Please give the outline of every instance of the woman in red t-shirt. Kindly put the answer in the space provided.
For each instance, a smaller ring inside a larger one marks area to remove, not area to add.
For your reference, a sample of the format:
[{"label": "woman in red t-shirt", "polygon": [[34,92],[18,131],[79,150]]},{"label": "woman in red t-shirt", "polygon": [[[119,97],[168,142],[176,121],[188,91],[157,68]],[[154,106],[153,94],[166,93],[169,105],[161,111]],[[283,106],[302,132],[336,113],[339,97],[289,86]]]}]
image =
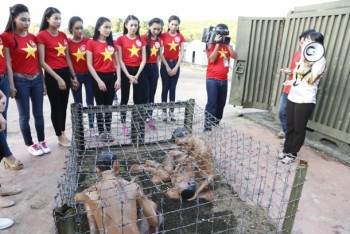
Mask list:
[{"label": "woman in red t-shirt", "polygon": [[69,95],[69,90],[72,82],[73,88],[78,88],[79,84],[77,79],[69,57],[68,40],[66,34],[63,32],[59,31],[61,24],[61,14],[59,10],[53,7],[48,7],[44,13],[37,38],[40,65],[41,65],[45,72],[45,80],[47,92],[51,107],[51,120],[57,137],[59,145],[66,147],[70,147],[70,140],[65,135],[66,114],[67,110]]},{"label": "woman in red t-shirt", "polygon": [[[120,105],[127,105],[128,103],[130,91],[130,84],[134,85],[133,86],[133,98],[134,104],[143,104],[147,103],[147,95],[144,84],[145,80],[142,73],[144,67],[146,62],[146,51],[144,41],[141,40],[139,32],[139,27],[140,23],[137,17],[133,15],[128,15],[124,22],[124,26],[123,35],[117,38],[115,42],[116,46],[118,49],[118,59],[122,71],[121,74],[121,98]],[[121,130],[124,135],[128,135],[130,133],[129,128],[125,125],[126,114],[125,112],[121,114],[121,121],[123,126]]]},{"label": "woman in red t-shirt", "polygon": [[[112,25],[109,19],[101,16],[96,23],[93,39],[88,41],[86,49],[87,53],[87,65],[90,72],[94,79],[93,82],[93,91],[95,99],[97,105],[112,105],[115,93],[120,87],[120,67],[117,61],[117,52],[113,42],[112,32],[111,29]],[[112,112],[99,113],[99,111],[96,115],[99,134],[101,141],[108,142],[114,141],[114,138],[111,133]]]},{"label": "woman in red t-shirt", "polygon": [[[5,31],[2,35],[5,42],[5,51],[7,63],[10,64],[8,73],[10,81],[10,96],[16,100],[17,107],[19,114],[19,121],[20,127],[25,144],[32,155],[39,156],[52,151],[46,144],[44,131],[43,98],[46,91],[39,65],[37,48],[35,36],[28,32],[30,25],[30,16],[28,8],[22,4],[17,4],[10,8],[10,18],[5,29]],[[34,143],[32,138],[30,124],[29,125],[30,115],[30,101],[33,110],[33,114],[38,141],[38,143]]]},{"label": "woman in red t-shirt", "polygon": [[[211,131],[212,126],[218,125],[223,116],[223,113],[226,102],[228,85],[228,75],[230,63],[231,58],[235,59],[239,58],[236,52],[231,45],[224,43],[224,35],[228,34],[228,28],[226,24],[219,24],[214,28],[217,32],[215,36],[214,41],[207,44],[207,50],[208,64],[206,74],[206,83],[207,99],[207,103],[205,107],[205,116],[204,131]],[[223,36],[219,33],[226,31],[226,32]]]},{"label": "woman in red t-shirt", "polygon": [[[175,102],[176,88],[180,73],[180,66],[182,61],[184,57],[184,45],[185,39],[183,35],[179,32],[180,18],[177,16],[173,15],[168,18],[168,32],[163,33],[161,36],[162,42],[162,46],[163,50],[160,56],[162,62],[160,71],[162,82],[162,87],[161,102],[167,102],[169,94],[169,102]],[[176,121],[174,114],[174,109],[170,108],[169,116],[171,121]],[[166,122],[167,118],[166,109],[163,109],[163,121]]]},{"label": "woman in red t-shirt", "polygon": [[[143,76],[145,80],[144,84],[146,88],[147,94],[147,103],[154,103],[154,99],[157,88],[157,85],[159,77],[159,70],[158,66],[160,50],[161,46],[161,39],[158,37],[161,35],[164,24],[160,18],[152,18],[148,23],[149,29],[145,34],[141,36],[141,39],[145,41],[146,47],[146,64],[143,70]],[[152,130],[156,129],[155,128],[152,117],[152,110],[149,110],[147,114],[148,114],[146,121],[148,127]]]},{"label": "woman in red t-shirt", "polygon": [[[79,16],[74,16],[69,19],[68,29],[72,36],[71,38],[68,38],[69,53],[73,68],[77,77],[77,79],[80,85],[77,89],[71,89],[75,104],[76,103],[83,104],[82,89],[83,84],[85,88],[85,98],[87,106],[94,106],[94,98],[92,90],[92,84],[93,78],[90,73],[87,66],[86,53],[86,48],[87,42],[91,39],[83,35],[83,21]],[[93,130],[94,116],[93,114],[88,114],[89,124],[89,130],[91,135]]]}]

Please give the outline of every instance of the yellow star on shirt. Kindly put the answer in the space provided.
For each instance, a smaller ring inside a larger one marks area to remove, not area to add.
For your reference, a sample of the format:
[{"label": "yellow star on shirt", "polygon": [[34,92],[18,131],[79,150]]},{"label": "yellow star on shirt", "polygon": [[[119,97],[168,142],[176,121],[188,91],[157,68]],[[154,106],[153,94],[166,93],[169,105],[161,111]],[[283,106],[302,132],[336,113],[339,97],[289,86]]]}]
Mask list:
[{"label": "yellow star on shirt", "polygon": [[26,42],[27,47],[25,48],[23,48],[21,49],[27,52],[26,59],[31,56],[33,56],[35,59],[35,53],[37,50],[37,48],[32,47],[27,43]]},{"label": "yellow star on shirt", "polygon": [[0,54],[3,58],[4,57],[3,52],[3,45],[0,45]]},{"label": "yellow star on shirt", "polygon": [[128,49],[131,53],[130,57],[132,57],[134,55],[138,57],[139,57],[138,52],[140,49],[141,48],[136,48],[134,44],[133,43],[133,47]]},{"label": "yellow star on shirt", "polygon": [[65,55],[66,46],[62,46],[59,42],[58,45],[60,46],[54,48],[56,49],[58,53],[57,52],[57,56],[60,56],[61,54],[65,56],[66,54]]},{"label": "yellow star on shirt", "polygon": [[152,49],[151,47],[151,52],[150,56],[155,55],[153,56],[157,56],[158,49],[154,47],[156,46],[153,45]]},{"label": "yellow star on shirt", "polygon": [[87,52],[82,52],[79,47],[76,53],[71,53],[76,57],[76,61],[77,63],[80,59],[85,61],[85,57],[84,57],[86,53]]},{"label": "yellow star on shirt", "polygon": [[225,58],[227,53],[227,51],[224,51],[223,47],[219,52],[220,54],[220,58],[223,58],[221,57]]},{"label": "yellow star on shirt", "polygon": [[108,60],[107,59],[111,61],[112,61],[112,54],[115,52],[108,51],[106,47],[104,52],[101,52],[101,53],[104,57],[104,61]]},{"label": "yellow star on shirt", "polygon": [[176,51],[176,47],[180,44],[176,44],[174,41],[174,40],[170,43],[167,44],[171,47],[170,48],[169,51],[174,50]]}]

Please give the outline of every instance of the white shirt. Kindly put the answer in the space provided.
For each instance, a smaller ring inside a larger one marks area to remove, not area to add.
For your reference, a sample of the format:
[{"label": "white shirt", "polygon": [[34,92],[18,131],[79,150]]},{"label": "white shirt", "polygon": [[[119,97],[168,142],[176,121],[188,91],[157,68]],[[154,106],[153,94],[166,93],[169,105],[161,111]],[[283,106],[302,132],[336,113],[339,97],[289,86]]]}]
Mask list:
[{"label": "white shirt", "polygon": [[[317,61],[311,66],[311,72],[304,76],[305,77],[300,76],[298,77],[297,73],[305,74],[310,68],[306,67],[304,62],[299,62],[293,72],[294,76],[292,83],[290,92],[288,96],[288,100],[295,103],[316,103],[316,97],[319,81],[320,83],[320,78],[324,72],[326,67],[326,60],[323,56],[321,59]],[[320,77],[316,81],[310,84],[308,82],[309,79]]]}]

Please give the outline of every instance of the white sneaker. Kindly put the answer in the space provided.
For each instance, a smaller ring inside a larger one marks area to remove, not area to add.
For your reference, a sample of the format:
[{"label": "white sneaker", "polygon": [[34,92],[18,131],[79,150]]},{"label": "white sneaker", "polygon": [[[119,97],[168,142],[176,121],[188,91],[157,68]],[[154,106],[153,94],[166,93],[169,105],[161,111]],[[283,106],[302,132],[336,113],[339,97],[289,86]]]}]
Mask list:
[{"label": "white sneaker", "polygon": [[46,154],[50,153],[51,151],[51,149],[47,146],[45,141],[41,141],[43,142],[39,142],[39,144],[38,144],[42,151]]},{"label": "white sneaker", "polygon": [[289,153],[285,158],[280,161],[285,164],[289,164],[295,161],[296,160],[296,156],[293,155]]},{"label": "white sneaker", "polygon": [[163,112],[161,117],[163,122],[167,122],[167,113],[165,112]]},{"label": "white sneaker", "polygon": [[28,148],[28,152],[32,154],[34,156],[40,156],[44,154],[44,153],[40,146],[38,145],[40,144],[34,144],[32,145]]},{"label": "white sneaker", "polygon": [[284,153],[282,152],[278,154],[277,158],[280,159],[284,159],[288,154],[289,153]]},{"label": "white sneaker", "polygon": [[14,221],[13,223],[13,220],[6,218],[0,218],[0,230],[2,230],[7,228],[13,225]]},{"label": "white sneaker", "polygon": [[176,121],[175,116],[173,112],[169,112],[169,116],[171,121],[174,122]]}]

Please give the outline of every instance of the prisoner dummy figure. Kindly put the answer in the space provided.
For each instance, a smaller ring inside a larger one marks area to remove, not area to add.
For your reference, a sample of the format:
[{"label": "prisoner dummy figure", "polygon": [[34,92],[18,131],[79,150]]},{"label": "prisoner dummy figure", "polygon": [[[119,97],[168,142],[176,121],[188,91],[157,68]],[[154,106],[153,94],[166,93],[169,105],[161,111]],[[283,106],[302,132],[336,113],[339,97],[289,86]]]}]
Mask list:
[{"label": "prisoner dummy figure", "polygon": [[[165,157],[162,164],[156,162],[151,160],[146,160],[144,165],[133,165],[130,170],[130,172],[146,172],[152,174],[152,182],[155,184],[165,183],[171,181],[172,186],[173,187],[165,192],[170,199],[179,199],[180,197],[185,200],[191,201],[197,198],[202,198],[208,200],[213,200],[213,193],[207,190],[208,185],[213,182],[216,177],[215,169],[213,165],[213,161],[210,149],[207,148],[202,140],[193,136],[183,128],[177,128],[174,133],[176,145],[180,145],[183,151],[171,150],[168,153]],[[200,180],[202,182],[196,190],[196,181]]]},{"label": "prisoner dummy figure", "polygon": [[[156,209],[157,205],[145,196],[141,187],[133,181],[127,181],[118,176],[119,166],[115,156],[111,152],[103,151],[98,157],[96,165],[96,169],[99,174],[100,179],[97,183],[80,193],[76,194],[76,202],[84,202],[90,230],[90,233],[96,234],[103,233],[111,233],[115,234],[128,233],[139,233],[146,234],[154,232],[159,225]],[[144,216],[141,223],[138,226],[138,206]],[[111,168],[113,162],[113,170]]]},{"label": "prisoner dummy figure", "polygon": [[211,150],[204,141],[200,138],[191,134],[187,131],[180,128],[177,134],[175,134],[175,144],[180,146],[185,155],[189,157],[193,157],[195,162],[198,166],[198,170],[196,174],[196,178],[202,178],[204,179],[201,184],[197,188],[195,196],[188,200],[194,200],[209,184],[213,183],[217,175],[214,165],[214,161]]}]

